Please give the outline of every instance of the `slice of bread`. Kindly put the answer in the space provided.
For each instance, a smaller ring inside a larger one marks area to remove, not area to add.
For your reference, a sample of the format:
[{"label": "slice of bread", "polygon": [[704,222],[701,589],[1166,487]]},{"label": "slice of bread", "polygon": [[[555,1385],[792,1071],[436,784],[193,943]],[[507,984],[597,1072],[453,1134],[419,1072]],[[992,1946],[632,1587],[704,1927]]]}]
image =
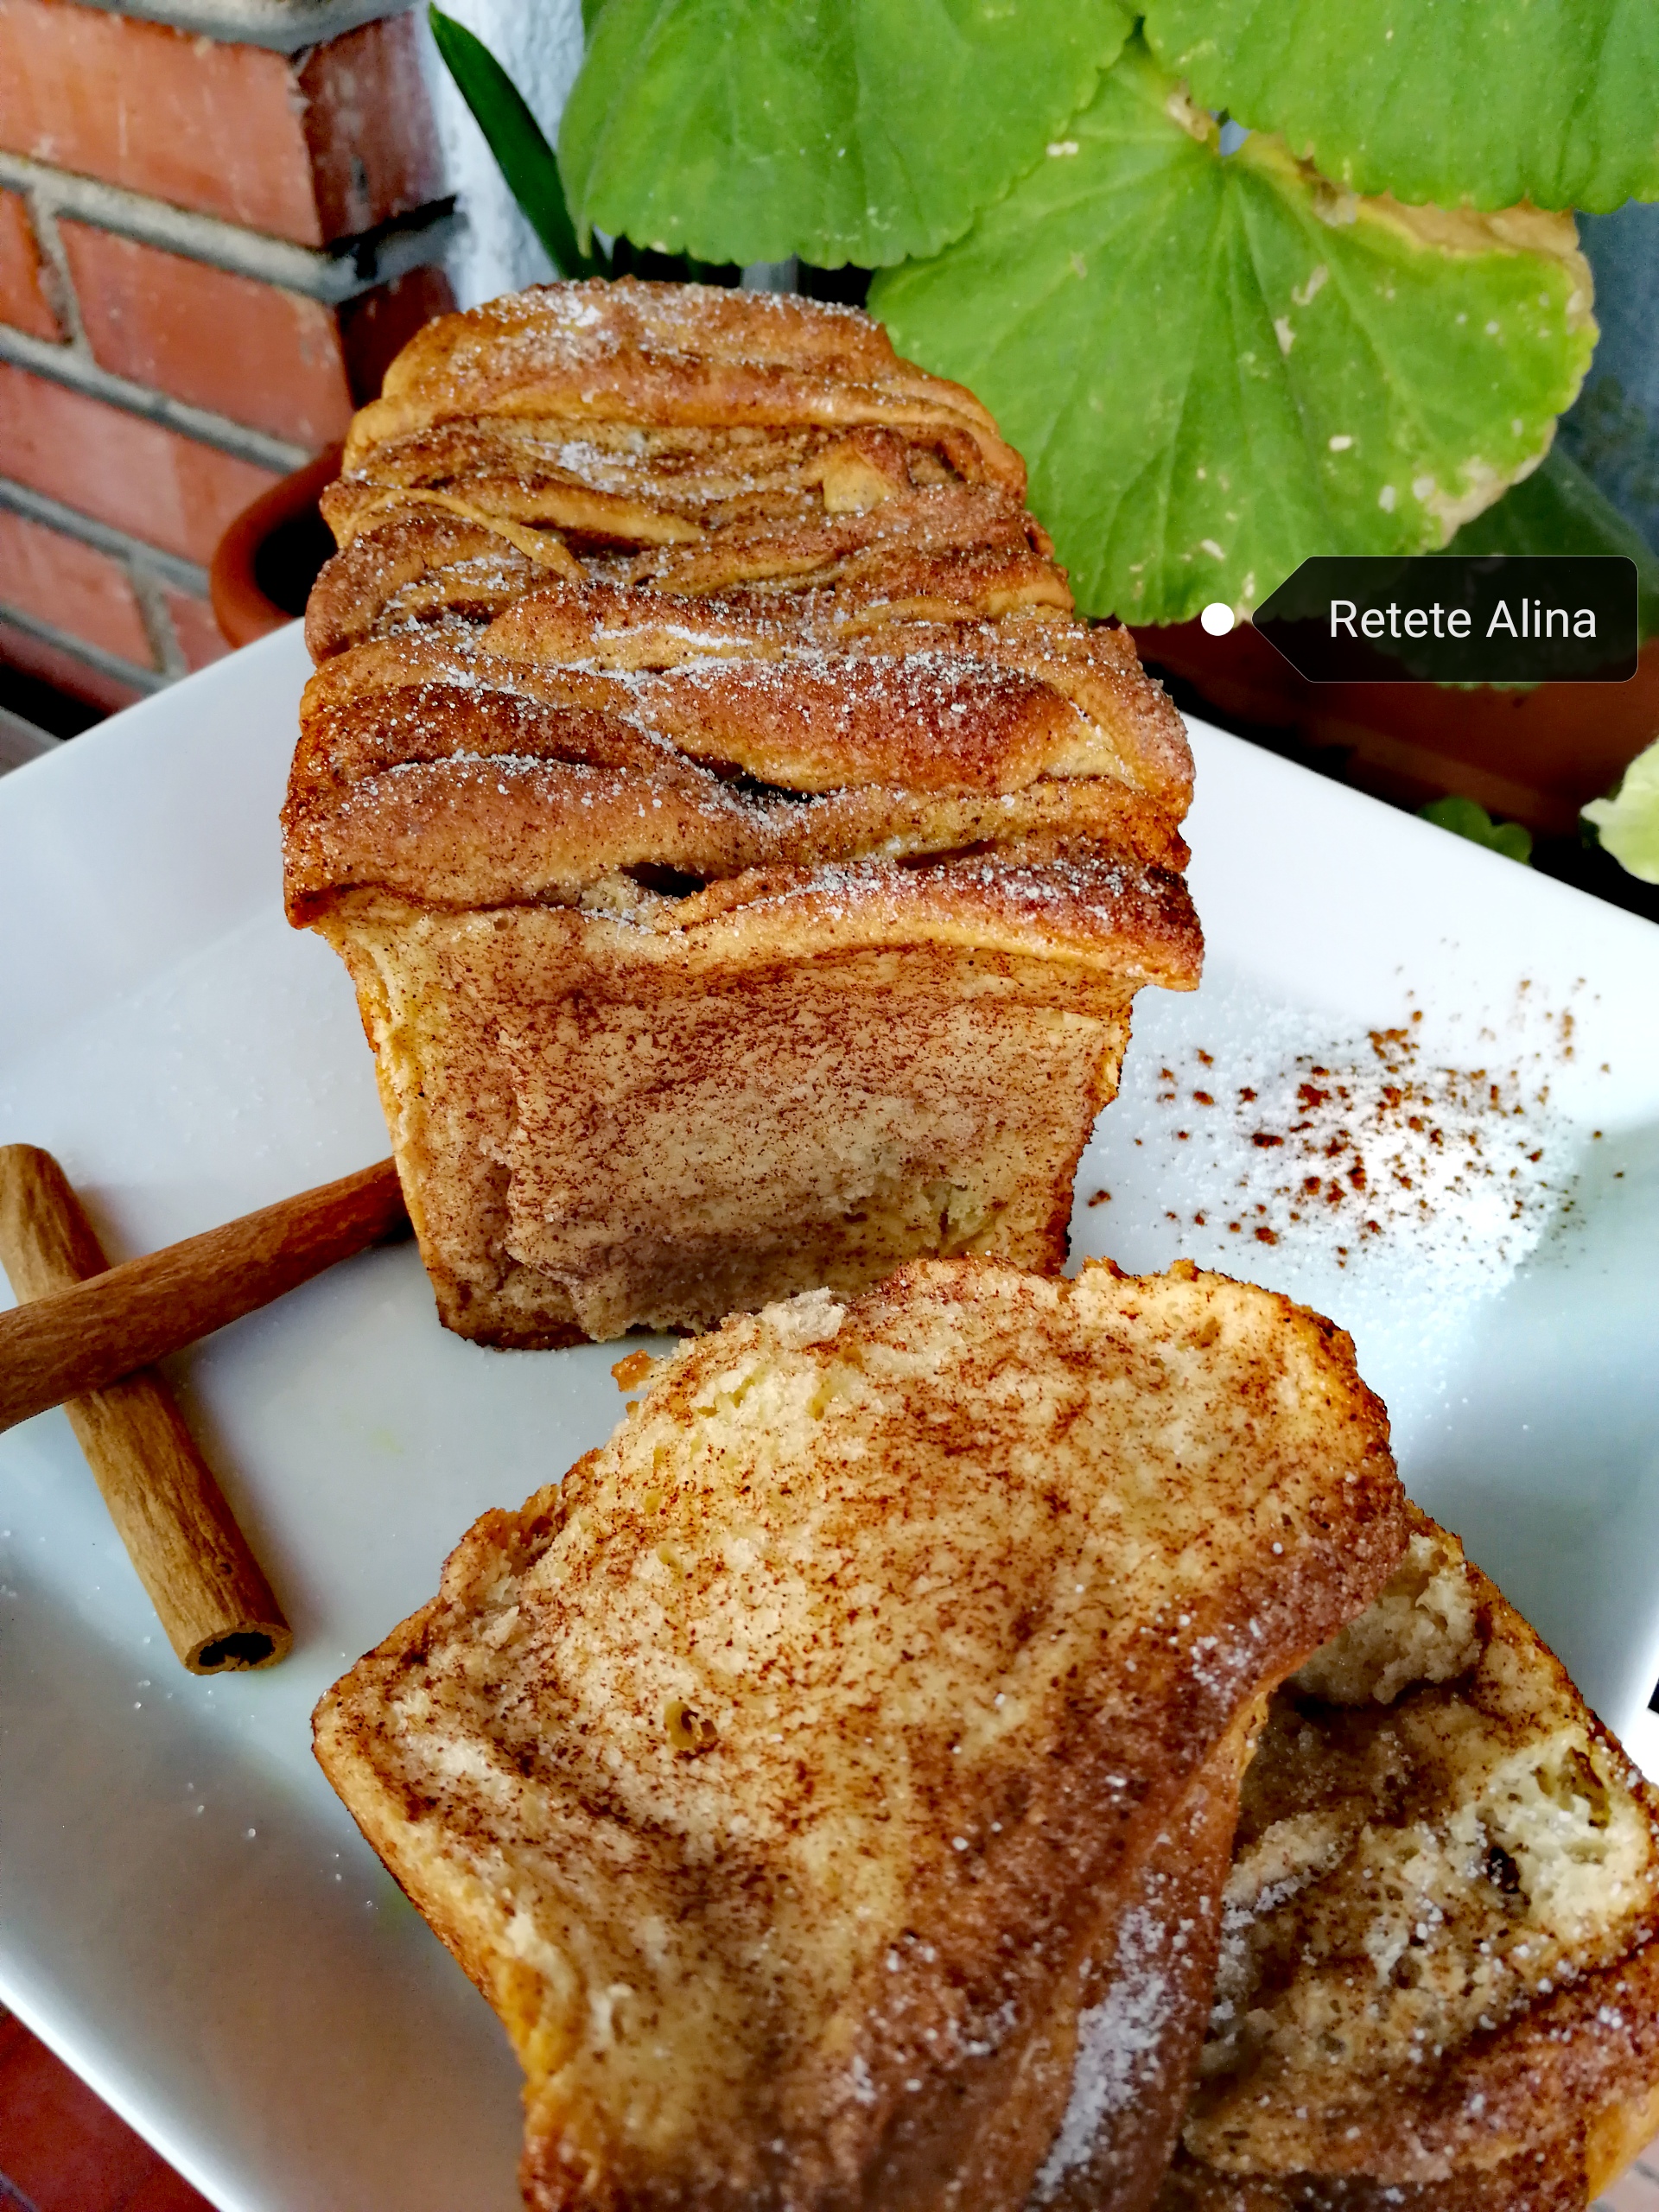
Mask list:
[{"label": "slice of bread", "polygon": [[440,1593],[327,1694],[315,1717],[318,1757],[372,1844],[502,2018],[527,2073],[524,2194],[537,2212],[602,2207],[743,2212],[1014,2212],[1032,2206],[1133,2212],[1149,2202],[1170,2153],[1208,2006],[1239,1774],[1267,1692],[1372,1599],[1398,1560],[1406,1528],[1382,1408],[1357,1378],[1348,1338],[1277,1295],[1191,1268],[1141,1280],[1092,1266],[1075,1283],[962,1260],[917,1263],[844,1306],[821,1290],[728,1323],[661,1363],[613,1440],[515,1513],[486,1514],[448,1561]]},{"label": "slice of bread", "polygon": [[1279,1692],[1244,1787],[1214,2014],[1178,2163],[1160,2212],[1364,2212],[1396,2204],[1409,2212],[1545,2212],[1586,2203],[1659,2127],[1659,1801],[1581,1700],[1558,1661],[1446,1531],[1416,1514],[1408,1557],[1380,1599]]}]

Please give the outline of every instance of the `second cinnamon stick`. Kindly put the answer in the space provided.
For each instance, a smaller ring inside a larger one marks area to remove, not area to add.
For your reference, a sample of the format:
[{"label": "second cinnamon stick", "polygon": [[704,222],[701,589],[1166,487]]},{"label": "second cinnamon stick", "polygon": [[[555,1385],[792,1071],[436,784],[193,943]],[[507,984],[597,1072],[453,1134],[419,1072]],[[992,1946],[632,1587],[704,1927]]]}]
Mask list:
[{"label": "second cinnamon stick", "polygon": [[390,1160],[118,1267],[58,1273],[49,1291],[16,1289],[31,1301],[0,1317],[0,1431],[81,1393],[99,1390],[271,1301],[340,1261],[398,1232],[407,1220],[395,1166]]},{"label": "second cinnamon stick", "polygon": [[[111,1387],[72,1399],[65,1408],[113,1522],[180,1662],[197,1675],[270,1665],[286,1655],[292,1635],[275,1596],[161,1377],[142,1370]],[[52,1155],[32,1146],[0,1147],[0,1261],[21,1300],[48,1295],[106,1268],[105,1255],[73,1190]]]}]

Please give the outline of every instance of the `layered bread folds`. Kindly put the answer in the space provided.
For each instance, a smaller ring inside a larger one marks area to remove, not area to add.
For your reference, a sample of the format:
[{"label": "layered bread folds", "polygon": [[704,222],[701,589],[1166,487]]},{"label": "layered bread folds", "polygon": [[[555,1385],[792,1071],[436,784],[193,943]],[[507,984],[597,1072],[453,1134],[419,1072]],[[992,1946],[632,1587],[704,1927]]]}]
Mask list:
[{"label": "layered bread folds", "polygon": [[902,362],[868,317],[801,300],[630,281],[550,286],[430,325],[392,365],[382,399],[359,414],[325,511],[341,545],[313,592],[307,632],[315,658],[283,821],[288,911],[338,947],[356,984],[410,1210],[446,1323],[486,1342],[546,1345],[647,1325],[690,1328],[818,1283],[854,1293],[918,1253],[985,1252],[1048,1270],[1063,1259],[1074,1167],[1096,1110],[1114,1094],[1135,990],[1196,983],[1201,941],[1181,874],[1192,766],[1179,719],[1120,630],[1077,622],[1042,527],[1024,511],[1024,468],[971,394]]},{"label": "layered bread folds", "polygon": [[1278,1692],[1244,1787],[1212,2019],[1178,2158],[1157,2212],[1580,2212],[1659,2129],[1659,1804],[1543,1644],[1446,1532],[1416,1513],[1407,1558],[1376,1604]]},{"label": "layered bread folds", "polygon": [[1340,1332],[1271,1294],[1185,1268],[1139,1280],[1096,1265],[1072,1283],[977,1261],[933,1261],[845,1303],[820,1290],[728,1323],[659,1363],[615,1437],[518,1511],[486,1514],[447,1563],[440,1594],[338,1683],[317,1709],[317,1755],[372,1846],[501,2016],[527,2074],[524,2195],[537,2212],[1141,2212],[1168,2161],[1208,2013],[1241,1770],[1272,1688],[1376,1597],[1400,1557],[1407,1525],[1382,1417]]}]

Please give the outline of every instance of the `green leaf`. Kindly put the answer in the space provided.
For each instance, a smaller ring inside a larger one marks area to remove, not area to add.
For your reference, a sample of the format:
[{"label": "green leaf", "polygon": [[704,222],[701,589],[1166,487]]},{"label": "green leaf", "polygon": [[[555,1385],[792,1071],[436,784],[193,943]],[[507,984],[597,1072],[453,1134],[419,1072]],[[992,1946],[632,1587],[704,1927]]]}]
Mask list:
[{"label": "green leaf", "polygon": [[1245,125],[1279,132],[1326,176],[1357,191],[1451,206],[1505,207],[1526,200],[1546,208],[1610,209],[1628,198],[1659,198],[1659,14],[1652,0],[1148,0],[1145,31],[1157,55],[1204,106],[1223,107]]},{"label": "green leaf", "polygon": [[561,125],[560,160],[580,220],[666,251],[682,250],[710,262],[779,261],[793,254],[821,267],[879,266],[938,251],[1036,159],[1121,50],[1134,16],[1118,0],[606,0]]},{"label": "green leaf", "polygon": [[869,300],[902,353],[975,390],[1028,461],[1033,508],[1052,531],[1083,607],[1142,622],[1183,621],[1217,599],[1246,611],[1312,555],[1403,555],[1434,550],[1540,455],[1582,377],[1593,342],[1588,274],[1567,219],[1524,211],[1497,218],[1405,209],[1338,194],[1261,133],[1223,159],[1214,124],[1184,99],[1136,41],[1065,131],[1075,154],[1053,150],[938,259],[880,274]]},{"label": "green leaf", "polygon": [[1592,801],[1583,809],[1584,817],[1595,826],[1600,844],[1630,874],[1644,882],[1659,884],[1659,741],[1656,741],[1630,765],[1614,797]]},{"label": "green leaf", "polygon": [[1557,442],[1535,472],[1510,487],[1501,500],[1461,529],[1446,550],[1459,556],[1494,555],[1624,556],[1636,563],[1639,579],[1638,619],[1643,639],[1659,634],[1659,557],[1639,532]]},{"label": "green leaf", "polygon": [[428,19],[440,54],[480,128],[515,199],[537,232],[559,274],[569,278],[606,273],[606,264],[580,249],[567,206],[556,157],[531,110],[499,62],[474,34],[431,4]]},{"label": "green leaf", "polygon": [[1513,823],[1495,823],[1484,808],[1465,797],[1449,796],[1428,804],[1419,810],[1423,819],[1523,865],[1529,863],[1532,851],[1532,834],[1522,825]]}]

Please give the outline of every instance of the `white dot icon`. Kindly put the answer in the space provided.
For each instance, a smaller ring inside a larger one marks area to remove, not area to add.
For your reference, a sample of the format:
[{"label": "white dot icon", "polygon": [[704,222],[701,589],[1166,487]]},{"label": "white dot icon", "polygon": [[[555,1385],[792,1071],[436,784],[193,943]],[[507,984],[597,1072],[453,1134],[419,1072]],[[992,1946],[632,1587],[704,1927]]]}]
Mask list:
[{"label": "white dot icon", "polygon": [[1234,628],[1236,620],[1233,609],[1226,603],[1217,601],[1205,606],[1200,615],[1201,626],[1207,634],[1217,637],[1226,636]]}]

